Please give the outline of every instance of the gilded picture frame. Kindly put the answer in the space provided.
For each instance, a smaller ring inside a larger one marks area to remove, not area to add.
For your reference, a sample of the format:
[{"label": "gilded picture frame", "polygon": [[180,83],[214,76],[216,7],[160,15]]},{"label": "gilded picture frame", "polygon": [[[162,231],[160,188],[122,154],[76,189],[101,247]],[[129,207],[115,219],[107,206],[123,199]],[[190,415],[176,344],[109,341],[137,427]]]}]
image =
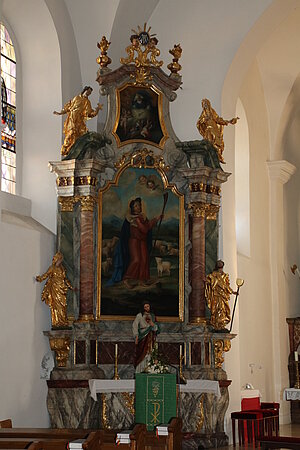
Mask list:
[{"label": "gilded picture frame", "polygon": [[166,141],[169,137],[165,125],[163,115],[163,94],[156,86],[152,85],[149,87],[141,86],[130,83],[127,83],[121,87],[116,89],[116,119],[112,133],[116,140],[118,147],[133,143],[141,142],[146,144],[150,144],[158,148],[163,149]]},{"label": "gilded picture frame", "polygon": [[[140,310],[142,302],[147,298],[160,322],[183,322],[184,310],[184,195],[179,192],[175,185],[169,183],[165,169],[155,159],[149,151],[151,156],[136,154],[127,161],[125,156],[114,179],[99,191],[98,204],[98,240],[97,263],[97,303],[96,320],[132,320]],[[146,235],[138,236],[139,232]],[[140,211],[135,210],[139,205]]]}]

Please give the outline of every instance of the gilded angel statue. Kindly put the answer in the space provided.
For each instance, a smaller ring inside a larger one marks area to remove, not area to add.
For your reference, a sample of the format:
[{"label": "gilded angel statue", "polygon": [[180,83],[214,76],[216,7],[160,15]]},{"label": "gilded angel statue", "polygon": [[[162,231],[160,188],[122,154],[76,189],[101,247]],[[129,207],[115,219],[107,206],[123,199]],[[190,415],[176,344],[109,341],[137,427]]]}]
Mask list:
[{"label": "gilded angel statue", "polygon": [[51,313],[52,328],[60,327],[64,327],[68,325],[67,310],[67,298],[66,298],[68,289],[74,289],[66,276],[66,272],[64,266],[62,265],[63,259],[62,253],[58,252],[53,256],[52,264],[44,274],[36,276],[36,281],[40,282],[47,280],[42,292],[42,300],[50,307]]},{"label": "gilded angel statue", "polygon": [[202,99],[202,106],[203,110],[197,122],[197,128],[200,133],[203,137],[205,139],[212,143],[212,144],[217,150],[219,160],[221,163],[225,163],[223,158],[224,144],[223,136],[224,126],[227,126],[229,124],[236,124],[239,117],[232,118],[231,120],[226,120],[219,116],[216,111],[212,107],[210,101],[207,99]]},{"label": "gilded angel statue", "polygon": [[103,105],[98,104],[95,110],[92,107],[89,99],[88,98],[93,90],[90,86],[85,86],[81,93],[65,104],[63,108],[60,112],[54,110],[53,114],[58,115],[62,115],[67,114],[67,117],[64,123],[64,130],[65,137],[64,142],[61,148],[61,153],[63,156],[67,156],[71,148],[78,138],[88,132],[88,129],[86,125],[86,121],[91,118],[95,117],[102,108]]},{"label": "gilded angel statue", "polygon": [[229,303],[230,295],[238,293],[232,290],[230,286],[229,275],[223,271],[224,262],[218,259],[214,271],[206,277],[205,294],[206,301],[211,313],[210,323],[215,330],[226,330],[226,326],[231,320]]}]

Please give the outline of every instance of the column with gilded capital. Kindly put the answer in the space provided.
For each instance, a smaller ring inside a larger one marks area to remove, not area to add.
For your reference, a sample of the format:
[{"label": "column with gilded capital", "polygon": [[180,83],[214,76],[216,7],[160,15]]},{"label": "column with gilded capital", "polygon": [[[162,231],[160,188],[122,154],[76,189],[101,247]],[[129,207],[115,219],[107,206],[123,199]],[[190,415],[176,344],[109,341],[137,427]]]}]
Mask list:
[{"label": "column with gilded capital", "polygon": [[89,195],[79,197],[80,205],[80,295],[79,316],[78,320],[82,322],[94,320],[93,308],[94,286],[94,233],[93,229],[94,215],[94,209],[96,202],[96,197]]},{"label": "column with gilded capital", "polygon": [[189,323],[206,323],[205,314],[205,238],[205,221],[206,207],[205,203],[199,202],[193,202],[188,205],[193,213],[190,218],[191,224],[191,234],[190,238],[192,246],[191,263],[190,271],[191,277],[191,284],[192,290],[189,301]]},{"label": "column with gilded capital", "polygon": [[284,388],[289,385],[289,380],[286,368],[286,357],[289,353],[287,337],[286,320],[287,314],[286,309],[284,263],[284,219],[283,186],[287,183],[297,168],[283,159],[279,161],[268,161],[267,164],[269,173],[270,185],[270,256],[271,276],[272,306],[273,352],[273,357],[274,391],[272,394],[274,401],[281,403],[281,415],[289,417],[289,405],[285,402],[280,401],[282,397],[281,393]]}]

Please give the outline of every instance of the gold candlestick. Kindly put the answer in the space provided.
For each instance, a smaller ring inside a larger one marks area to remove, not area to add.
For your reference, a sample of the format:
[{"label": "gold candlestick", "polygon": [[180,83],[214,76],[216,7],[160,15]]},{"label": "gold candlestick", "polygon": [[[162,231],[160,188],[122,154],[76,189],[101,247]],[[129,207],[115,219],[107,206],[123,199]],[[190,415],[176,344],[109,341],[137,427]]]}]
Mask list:
[{"label": "gold candlestick", "polygon": [[118,344],[115,344],[115,352],[114,369],[114,380],[119,380],[120,378],[118,372]]},{"label": "gold candlestick", "polygon": [[185,357],[184,355],[180,355],[179,362],[180,362],[179,367],[179,373],[180,381],[183,383],[181,384],[186,384],[187,382],[183,374],[183,362]]},{"label": "gold candlestick", "polygon": [[299,370],[298,361],[295,361],[296,369],[296,382],[294,386],[295,389],[300,389],[300,383],[299,374]]}]

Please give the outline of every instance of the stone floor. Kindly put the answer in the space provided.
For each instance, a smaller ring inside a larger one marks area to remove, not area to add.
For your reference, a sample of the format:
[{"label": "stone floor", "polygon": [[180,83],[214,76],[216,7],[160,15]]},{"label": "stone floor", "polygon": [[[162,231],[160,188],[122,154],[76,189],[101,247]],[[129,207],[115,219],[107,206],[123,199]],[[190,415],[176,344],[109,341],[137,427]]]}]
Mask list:
[{"label": "stone floor", "polygon": [[[290,424],[286,425],[281,425],[280,428],[280,435],[285,436],[291,436],[300,437],[300,424]],[[227,447],[219,447],[218,450],[228,450],[226,449],[232,450],[234,449],[233,445],[231,445]],[[234,448],[237,450],[247,448],[245,449],[250,450],[254,447],[250,446],[245,447],[241,447],[238,445]]]}]

